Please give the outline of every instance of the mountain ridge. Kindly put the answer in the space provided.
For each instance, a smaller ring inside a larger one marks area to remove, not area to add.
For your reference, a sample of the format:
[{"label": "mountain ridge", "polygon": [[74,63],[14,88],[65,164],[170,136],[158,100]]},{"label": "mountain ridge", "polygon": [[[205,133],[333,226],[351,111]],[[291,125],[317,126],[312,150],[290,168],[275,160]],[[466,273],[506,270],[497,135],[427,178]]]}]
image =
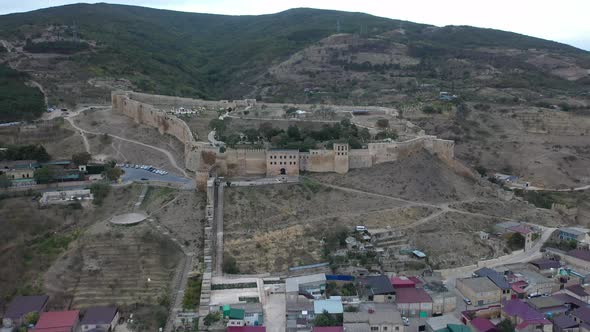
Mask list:
[{"label": "mountain ridge", "polygon": [[[55,61],[68,64],[79,78],[73,81],[80,83],[94,78],[129,79],[133,89],[146,92],[212,99],[229,99],[247,96],[276,98],[257,93],[264,89],[257,80],[268,77],[270,68],[286,61],[294,55],[340,32],[368,40],[378,39],[406,46],[419,63],[414,66],[434,63],[436,75],[447,70],[445,60],[470,57],[474,68],[484,67],[494,63],[489,58],[511,58],[503,62],[516,62],[515,68],[526,67],[526,52],[538,50],[559,58],[553,62],[590,69],[590,53],[569,45],[505,31],[464,26],[449,26],[441,27],[374,16],[369,14],[307,8],[294,8],[274,14],[256,15],[226,15],[183,12],[135,6],[100,3],[96,4],[74,4],[0,16],[0,37],[22,48],[25,44],[53,40],[69,40],[76,36],[92,45],[91,51],[77,52]],[[6,52],[1,55],[4,62],[17,63],[17,69],[27,71],[46,70],[45,76],[51,76],[58,81],[66,80],[67,75],[53,72],[34,54],[25,54],[23,61],[7,58]],[[403,75],[414,75],[422,69],[408,70],[402,67]],[[386,67],[387,76],[396,77],[401,73]],[[379,67],[369,62],[371,72],[384,71],[383,66]],[[521,52],[519,60],[506,53],[511,50]],[[57,87],[50,88],[56,95],[68,96]],[[291,98],[299,101],[308,97],[298,95]],[[341,62],[340,69],[345,70],[347,65]],[[268,79],[262,84],[275,84]],[[501,49],[501,56],[492,54]],[[370,48],[378,44],[365,43]],[[548,75],[546,70],[537,75]],[[567,81],[556,85],[569,85]],[[550,80],[562,80],[552,76]]]}]

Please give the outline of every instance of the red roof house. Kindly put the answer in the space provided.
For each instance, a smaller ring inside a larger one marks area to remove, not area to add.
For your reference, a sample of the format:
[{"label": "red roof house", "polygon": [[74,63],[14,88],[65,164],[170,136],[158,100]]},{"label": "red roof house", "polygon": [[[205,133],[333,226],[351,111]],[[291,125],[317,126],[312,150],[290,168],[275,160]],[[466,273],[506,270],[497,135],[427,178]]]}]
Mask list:
[{"label": "red roof house", "polygon": [[409,278],[405,277],[391,277],[391,282],[394,289],[405,288],[415,288],[416,284],[415,281],[414,281]]},{"label": "red roof house", "polygon": [[412,316],[418,314],[421,312],[425,312],[429,315],[432,311],[432,299],[428,293],[424,289],[420,288],[401,288],[396,290],[396,297],[395,302],[396,302],[401,313],[407,316]]},{"label": "red roof house", "polygon": [[37,332],[73,332],[77,328],[79,316],[79,310],[73,310],[71,311],[47,312],[42,312],[37,323],[35,327],[32,331]]},{"label": "red roof house", "polygon": [[489,319],[478,317],[475,318],[469,322],[469,324],[472,328],[472,330],[474,330],[478,332],[493,332],[497,331],[496,327]]}]

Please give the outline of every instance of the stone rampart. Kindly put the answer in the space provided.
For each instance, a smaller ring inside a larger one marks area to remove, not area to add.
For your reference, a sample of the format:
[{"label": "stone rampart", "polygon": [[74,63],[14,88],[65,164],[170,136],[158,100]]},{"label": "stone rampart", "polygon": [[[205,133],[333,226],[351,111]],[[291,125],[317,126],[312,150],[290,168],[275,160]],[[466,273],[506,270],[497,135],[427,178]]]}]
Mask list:
[{"label": "stone rampart", "polygon": [[115,92],[111,93],[113,110],[121,113],[131,118],[137,123],[157,128],[161,134],[168,134],[173,136],[183,143],[185,148],[185,168],[194,172],[198,170],[200,162],[200,150],[202,150],[203,144],[195,140],[191,131],[186,123],[173,115],[169,115],[155,108],[149,104],[132,99],[131,96],[150,96],[142,94],[122,92]]},{"label": "stone rampart", "polygon": [[[133,119],[137,123],[157,128],[160,133],[172,135],[185,145],[185,168],[196,173],[197,190],[205,190],[208,177],[214,174],[231,177],[261,176],[268,175],[269,151],[262,149],[228,149],[223,152],[207,143],[196,141],[191,130],[183,120],[158,109],[152,105],[164,105],[177,104],[185,106],[199,106],[232,107],[236,103],[225,101],[212,101],[119,91],[112,93],[112,103],[114,111],[119,112]],[[308,153],[300,153],[298,157],[299,170],[313,172],[333,172],[346,173],[350,169],[371,167],[376,164],[395,161],[412,155],[424,149],[437,156],[457,172],[466,176],[474,176],[472,171],[454,159],[454,141],[439,139],[434,136],[420,136],[409,140],[400,142],[383,142],[369,143],[367,149],[348,150],[348,144],[334,145],[337,150],[312,150]],[[249,99],[246,103],[255,103]]]}]

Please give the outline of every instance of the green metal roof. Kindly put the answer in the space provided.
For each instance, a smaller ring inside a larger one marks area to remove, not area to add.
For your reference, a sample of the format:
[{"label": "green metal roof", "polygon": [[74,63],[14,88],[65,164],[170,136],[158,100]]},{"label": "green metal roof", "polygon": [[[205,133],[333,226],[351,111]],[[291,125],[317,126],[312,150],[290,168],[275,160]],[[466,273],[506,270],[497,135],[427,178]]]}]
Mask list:
[{"label": "green metal roof", "polygon": [[244,309],[240,309],[232,308],[231,309],[229,313],[229,318],[232,319],[244,319],[245,314],[245,310]]},{"label": "green metal roof", "polygon": [[448,324],[447,327],[451,332],[471,332],[471,331],[466,325],[454,324]]}]

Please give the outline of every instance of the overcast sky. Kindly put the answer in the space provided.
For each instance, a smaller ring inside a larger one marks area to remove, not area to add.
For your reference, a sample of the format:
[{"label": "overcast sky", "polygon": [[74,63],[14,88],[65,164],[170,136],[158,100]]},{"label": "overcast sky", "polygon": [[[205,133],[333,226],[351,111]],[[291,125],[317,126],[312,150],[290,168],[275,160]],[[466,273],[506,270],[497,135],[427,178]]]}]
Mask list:
[{"label": "overcast sky", "polygon": [[[590,0],[468,0],[304,0],[136,0],[113,0],[105,2],[137,5],[158,8],[192,12],[241,15],[250,15],[274,13],[296,7],[305,7],[363,12],[380,16],[442,26],[447,25],[467,25],[505,30],[566,43],[590,51]],[[28,11],[46,7],[81,2],[66,0],[0,0],[0,14]]]}]

